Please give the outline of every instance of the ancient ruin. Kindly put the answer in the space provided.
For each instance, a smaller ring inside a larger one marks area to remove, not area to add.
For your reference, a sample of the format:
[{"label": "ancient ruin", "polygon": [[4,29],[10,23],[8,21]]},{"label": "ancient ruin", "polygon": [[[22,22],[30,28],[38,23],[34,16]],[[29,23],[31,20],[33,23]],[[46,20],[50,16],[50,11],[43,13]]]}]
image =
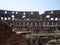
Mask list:
[{"label": "ancient ruin", "polygon": [[[6,22],[0,21],[0,45],[27,45],[26,40],[23,36],[23,34],[15,34],[17,33],[12,31],[12,27],[9,26]],[[24,43],[23,44],[23,42],[24,42]]]},{"label": "ancient ruin", "polygon": [[[9,11],[9,10],[0,10],[0,20],[6,22],[11,28],[10,28],[10,32],[12,28],[12,30],[15,33],[15,35],[14,34],[12,34],[12,32],[8,34],[13,35],[12,37],[14,37],[15,38],[16,35],[16,40],[21,39],[19,38],[18,34],[23,34],[24,38],[26,39],[27,45],[51,45],[54,44],[54,45],[57,45],[57,44],[60,45],[60,10],[51,10],[51,11],[46,11],[43,14],[39,14],[39,12],[38,11]],[[10,40],[8,40],[8,38],[7,39],[9,42]],[[1,37],[4,35],[1,35]],[[17,41],[17,42],[20,42],[20,41]],[[7,32],[6,30],[5,32]],[[11,45],[13,45],[12,43]],[[7,28],[8,28],[8,25]],[[19,35],[22,36],[22,35]],[[5,29],[3,28],[3,29]],[[13,39],[11,38],[13,40]],[[1,22],[0,22],[1,23]],[[9,31],[8,31],[9,32]],[[10,38],[9,38],[10,39]],[[17,39],[18,38],[18,39]],[[2,40],[2,39],[1,39]],[[6,41],[5,41],[6,42]]]}]

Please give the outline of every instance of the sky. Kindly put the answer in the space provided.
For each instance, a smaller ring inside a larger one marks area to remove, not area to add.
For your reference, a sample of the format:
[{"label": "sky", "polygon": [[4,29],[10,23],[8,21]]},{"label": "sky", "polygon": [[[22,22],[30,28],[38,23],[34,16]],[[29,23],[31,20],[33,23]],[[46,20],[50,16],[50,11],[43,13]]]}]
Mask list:
[{"label": "sky", "polygon": [[0,0],[0,9],[6,10],[19,11],[40,11],[38,12],[42,13],[48,10],[60,10],[60,0]]}]

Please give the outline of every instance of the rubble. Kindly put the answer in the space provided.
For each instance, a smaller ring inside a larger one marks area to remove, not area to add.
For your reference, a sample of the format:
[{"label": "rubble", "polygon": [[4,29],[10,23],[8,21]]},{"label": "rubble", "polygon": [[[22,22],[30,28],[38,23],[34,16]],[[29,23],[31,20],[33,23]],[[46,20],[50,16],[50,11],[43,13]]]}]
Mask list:
[{"label": "rubble", "polygon": [[27,45],[25,38],[24,39],[23,34],[16,34],[16,33],[12,31],[12,27],[11,27],[6,23],[2,21],[0,21],[0,45]]}]

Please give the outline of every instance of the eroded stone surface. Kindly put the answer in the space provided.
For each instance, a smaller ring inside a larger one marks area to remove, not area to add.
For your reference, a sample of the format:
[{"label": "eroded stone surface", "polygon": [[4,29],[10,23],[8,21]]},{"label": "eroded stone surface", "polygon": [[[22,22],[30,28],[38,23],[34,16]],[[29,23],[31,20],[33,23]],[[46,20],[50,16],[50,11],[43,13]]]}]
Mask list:
[{"label": "eroded stone surface", "polygon": [[25,39],[22,34],[17,34],[14,32],[13,32],[11,27],[6,23],[2,21],[0,21],[0,45],[26,45],[27,44]]}]

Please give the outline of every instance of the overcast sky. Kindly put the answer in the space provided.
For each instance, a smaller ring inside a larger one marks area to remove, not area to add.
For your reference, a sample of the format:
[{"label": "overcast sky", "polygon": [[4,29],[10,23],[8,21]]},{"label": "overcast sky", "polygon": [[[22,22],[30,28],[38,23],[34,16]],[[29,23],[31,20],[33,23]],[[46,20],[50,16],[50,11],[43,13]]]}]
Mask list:
[{"label": "overcast sky", "polygon": [[60,0],[0,0],[0,9],[9,10],[22,11],[40,11],[38,12],[42,13],[47,10],[60,10]]}]

